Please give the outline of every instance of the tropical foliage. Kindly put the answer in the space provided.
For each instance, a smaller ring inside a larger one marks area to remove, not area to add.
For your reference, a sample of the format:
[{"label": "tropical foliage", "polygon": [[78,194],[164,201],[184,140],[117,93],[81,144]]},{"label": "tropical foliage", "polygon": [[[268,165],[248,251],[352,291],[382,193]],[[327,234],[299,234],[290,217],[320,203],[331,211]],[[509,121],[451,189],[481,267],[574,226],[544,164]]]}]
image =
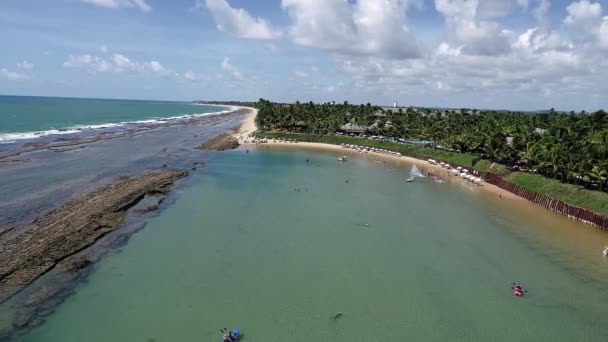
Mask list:
[{"label": "tropical foliage", "polygon": [[370,105],[331,104],[297,103],[289,105],[278,105],[262,99],[255,105],[260,109],[256,120],[259,128],[268,131],[284,131],[298,133],[329,134],[337,131],[347,124],[364,127],[367,134],[407,139],[431,140],[436,148],[472,154],[491,161],[511,166],[517,165],[526,166],[536,173],[568,183],[579,184],[603,190],[607,188],[608,176],[608,114],[602,110],[592,113],[561,113],[553,110],[537,113],[473,110],[442,110],[423,108],[401,108],[397,110],[385,110],[379,107]]}]

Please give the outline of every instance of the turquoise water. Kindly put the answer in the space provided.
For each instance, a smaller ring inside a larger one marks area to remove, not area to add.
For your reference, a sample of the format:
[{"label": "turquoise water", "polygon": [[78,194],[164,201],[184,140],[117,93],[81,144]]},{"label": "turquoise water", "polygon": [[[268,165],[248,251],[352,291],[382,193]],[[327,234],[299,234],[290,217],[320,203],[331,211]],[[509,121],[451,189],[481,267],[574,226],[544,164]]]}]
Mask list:
[{"label": "turquoise water", "polygon": [[129,122],[147,121],[186,115],[210,113],[224,110],[227,108],[210,106],[195,106],[189,103],[150,101],[122,100],[92,99],[10,96],[0,96],[0,141],[28,138],[35,137],[32,133],[39,132],[58,133],[57,131],[71,128],[95,126],[104,126]]},{"label": "turquoise water", "polygon": [[[601,257],[601,246],[608,243],[606,235],[529,206],[521,207],[462,183],[435,184],[418,181],[408,185],[404,180],[410,165],[393,166],[354,156],[346,163],[336,163],[337,153],[325,152],[268,150],[236,151],[218,154],[201,175],[192,178],[174,194],[175,202],[132,238],[128,245],[97,263],[94,273],[46,322],[19,340],[28,342],[177,341],[219,341],[221,328],[241,327],[247,341],[602,341],[608,334],[608,263]],[[530,291],[528,297],[514,298],[510,286],[513,281],[522,281]],[[340,310],[344,316],[337,321],[330,317]]]}]

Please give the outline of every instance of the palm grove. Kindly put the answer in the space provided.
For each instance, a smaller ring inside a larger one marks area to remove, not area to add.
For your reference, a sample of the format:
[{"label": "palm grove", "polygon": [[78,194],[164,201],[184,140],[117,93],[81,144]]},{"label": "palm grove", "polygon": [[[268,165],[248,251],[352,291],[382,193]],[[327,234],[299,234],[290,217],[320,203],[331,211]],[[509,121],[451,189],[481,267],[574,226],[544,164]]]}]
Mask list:
[{"label": "palm grove", "polygon": [[299,103],[284,105],[260,99],[256,106],[260,109],[255,123],[264,131],[283,131],[301,133],[326,134],[334,133],[349,124],[353,127],[362,127],[367,134],[407,139],[422,139],[434,142],[434,146],[470,154],[509,166],[522,163],[541,174],[564,182],[584,185],[602,190],[606,189],[608,178],[608,114],[602,110],[592,113],[559,113],[552,110],[540,113],[504,112],[477,110],[444,110],[404,108],[387,110],[372,105],[330,104]]}]

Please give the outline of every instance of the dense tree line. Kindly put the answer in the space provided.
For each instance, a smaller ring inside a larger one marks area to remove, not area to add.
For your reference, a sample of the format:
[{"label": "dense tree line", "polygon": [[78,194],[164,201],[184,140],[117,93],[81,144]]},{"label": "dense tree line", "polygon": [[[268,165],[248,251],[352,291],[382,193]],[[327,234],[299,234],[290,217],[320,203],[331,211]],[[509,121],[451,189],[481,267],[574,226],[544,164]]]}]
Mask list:
[{"label": "dense tree line", "polygon": [[479,155],[483,158],[510,166],[518,164],[525,165],[536,172],[566,182],[598,187],[602,190],[606,189],[608,178],[608,114],[602,110],[592,113],[560,113],[553,110],[539,113],[505,112],[470,110],[443,110],[404,108],[386,111],[379,107],[370,105],[331,104],[297,103],[289,105],[277,105],[261,98],[256,105],[259,109],[257,124],[262,130],[278,130],[294,132],[327,134],[338,131],[343,125],[352,124],[366,128],[366,134],[408,139],[421,139],[433,141],[436,147]]}]

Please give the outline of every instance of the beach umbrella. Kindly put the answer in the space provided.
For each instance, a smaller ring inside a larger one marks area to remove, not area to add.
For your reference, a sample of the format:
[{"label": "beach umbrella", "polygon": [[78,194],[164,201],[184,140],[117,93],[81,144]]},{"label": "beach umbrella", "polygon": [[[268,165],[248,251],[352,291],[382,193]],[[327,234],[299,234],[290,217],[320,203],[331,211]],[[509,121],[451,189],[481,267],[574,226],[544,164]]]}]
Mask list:
[{"label": "beach umbrella", "polygon": [[441,164],[442,166],[446,164],[444,162],[440,162],[440,166]]},{"label": "beach umbrella", "polygon": [[458,170],[454,169],[452,171],[453,174],[457,174],[460,172]]},{"label": "beach umbrella", "polygon": [[462,167],[458,166],[456,169],[460,171],[461,169],[462,171]]},{"label": "beach umbrella", "polygon": [[468,173],[469,171],[467,169],[463,169],[462,172]]}]

